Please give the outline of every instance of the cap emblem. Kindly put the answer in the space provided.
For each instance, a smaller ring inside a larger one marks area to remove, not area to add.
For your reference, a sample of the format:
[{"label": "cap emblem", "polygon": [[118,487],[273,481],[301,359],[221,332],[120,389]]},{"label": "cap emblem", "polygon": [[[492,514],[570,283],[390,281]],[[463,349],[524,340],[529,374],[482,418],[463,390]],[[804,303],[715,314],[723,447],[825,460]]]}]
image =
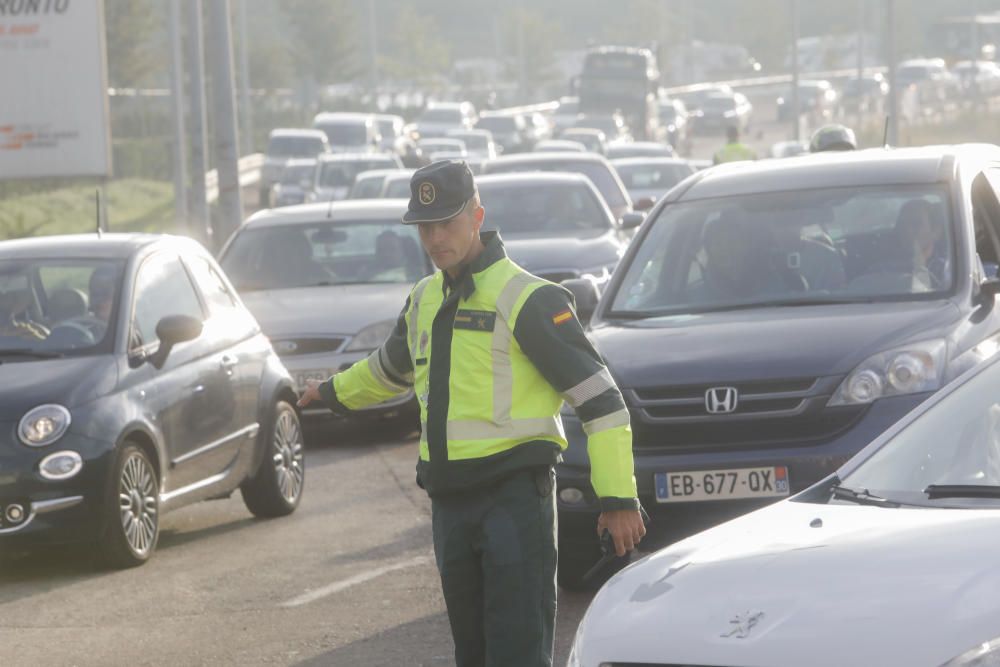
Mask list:
[{"label": "cap emblem", "polygon": [[419,187],[419,200],[424,205],[430,205],[436,200],[436,191],[434,185],[430,182],[422,182]]}]

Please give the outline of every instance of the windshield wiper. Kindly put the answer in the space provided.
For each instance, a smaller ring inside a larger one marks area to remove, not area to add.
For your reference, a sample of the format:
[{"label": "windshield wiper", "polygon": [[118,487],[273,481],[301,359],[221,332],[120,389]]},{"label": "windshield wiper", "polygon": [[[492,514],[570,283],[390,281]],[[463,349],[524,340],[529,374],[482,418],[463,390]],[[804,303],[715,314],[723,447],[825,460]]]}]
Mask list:
[{"label": "windshield wiper", "polygon": [[842,500],[847,500],[862,505],[868,505],[893,508],[900,507],[900,503],[872,494],[866,489],[853,489],[837,485],[830,488],[834,498]]},{"label": "windshield wiper", "polygon": [[729,304],[716,306],[675,308],[645,311],[618,311],[610,313],[607,317],[622,319],[641,319],[682,315],[690,315],[773,307],[789,307],[867,303],[875,303],[875,299],[865,298],[795,299],[788,299]]},{"label": "windshield wiper", "polygon": [[931,499],[956,498],[991,498],[1000,499],[1000,486],[994,485],[945,485],[933,484],[928,486],[924,489],[924,493]]},{"label": "windshield wiper", "polygon": [[65,355],[60,352],[32,349],[34,348],[15,348],[13,349],[0,349],[0,358],[8,356],[30,357],[47,359],[54,358],[59,358]]}]

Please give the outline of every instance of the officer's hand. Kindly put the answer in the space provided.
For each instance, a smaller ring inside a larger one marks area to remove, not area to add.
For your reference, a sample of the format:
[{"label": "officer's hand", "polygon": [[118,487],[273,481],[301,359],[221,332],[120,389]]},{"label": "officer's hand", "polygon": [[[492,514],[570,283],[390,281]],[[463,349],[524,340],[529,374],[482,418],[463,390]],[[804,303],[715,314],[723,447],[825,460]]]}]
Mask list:
[{"label": "officer's hand", "polygon": [[602,534],[603,530],[607,529],[611,535],[613,539],[617,555],[622,556],[635,548],[646,533],[645,527],[639,510],[616,510],[601,513],[598,518],[597,527],[598,536]]},{"label": "officer's hand", "polygon": [[304,407],[313,401],[317,401],[321,400],[321,396],[319,392],[319,382],[314,380],[308,380],[306,388],[297,403],[298,407]]}]

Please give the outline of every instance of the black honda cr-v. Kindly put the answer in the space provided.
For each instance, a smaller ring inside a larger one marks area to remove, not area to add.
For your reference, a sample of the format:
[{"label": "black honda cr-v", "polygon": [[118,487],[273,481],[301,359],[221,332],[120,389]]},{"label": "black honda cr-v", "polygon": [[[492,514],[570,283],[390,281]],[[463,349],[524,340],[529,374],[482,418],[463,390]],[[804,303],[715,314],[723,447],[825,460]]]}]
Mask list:
[{"label": "black honda cr-v", "polygon": [[[669,541],[799,491],[825,476],[948,381],[998,350],[1000,323],[997,270],[1000,259],[1000,148],[986,144],[817,155],[793,160],[726,165],[695,174],[673,189],[646,220],[599,302],[579,281],[571,281],[582,315],[593,309],[590,334],[623,392],[631,417],[639,495],[652,517],[650,543]],[[570,446],[559,469],[560,579],[572,587],[599,555],[593,520],[598,508],[590,484],[583,426],[570,413],[564,416]]]}]

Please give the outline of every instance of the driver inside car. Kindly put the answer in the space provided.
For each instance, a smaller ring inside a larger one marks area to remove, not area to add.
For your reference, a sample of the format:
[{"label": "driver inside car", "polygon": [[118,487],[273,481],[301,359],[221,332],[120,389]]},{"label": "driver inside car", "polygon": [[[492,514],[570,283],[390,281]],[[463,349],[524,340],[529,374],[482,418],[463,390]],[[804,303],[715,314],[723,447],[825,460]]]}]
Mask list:
[{"label": "driver inside car", "polygon": [[918,199],[909,201],[901,207],[895,228],[903,256],[904,267],[913,277],[913,287],[915,291],[928,291],[939,288],[942,278],[935,269],[939,270],[934,261],[936,246],[942,231],[939,225],[934,225],[932,206],[925,201]]}]

